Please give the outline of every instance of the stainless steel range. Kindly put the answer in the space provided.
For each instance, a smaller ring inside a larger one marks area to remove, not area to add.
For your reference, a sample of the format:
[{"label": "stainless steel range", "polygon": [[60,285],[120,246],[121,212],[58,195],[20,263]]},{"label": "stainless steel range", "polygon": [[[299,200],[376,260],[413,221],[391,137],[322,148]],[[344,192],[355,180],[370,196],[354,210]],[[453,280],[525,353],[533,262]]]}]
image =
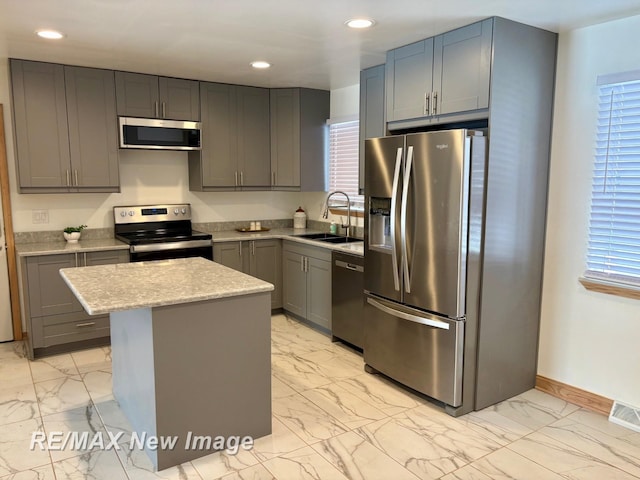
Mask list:
[{"label": "stainless steel range", "polygon": [[130,261],[146,261],[200,256],[213,261],[212,234],[192,230],[190,204],[165,204],[163,205],[124,206],[114,206],[115,237],[130,245]]}]

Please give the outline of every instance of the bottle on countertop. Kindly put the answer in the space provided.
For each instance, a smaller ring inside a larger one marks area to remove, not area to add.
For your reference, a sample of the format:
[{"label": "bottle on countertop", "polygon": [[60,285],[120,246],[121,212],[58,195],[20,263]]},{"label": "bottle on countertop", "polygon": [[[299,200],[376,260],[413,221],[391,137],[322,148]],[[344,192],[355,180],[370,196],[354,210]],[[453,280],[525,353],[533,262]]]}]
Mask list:
[{"label": "bottle on countertop", "polygon": [[337,234],[337,225],[336,223],[332,221],[330,225],[330,233],[333,234]]},{"label": "bottle on countertop", "polygon": [[300,205],[299,207],[294,214],[293,219],[293,225],[294,229],[304,229],[306,228],[306,224],[307,216],[305,212]]}]

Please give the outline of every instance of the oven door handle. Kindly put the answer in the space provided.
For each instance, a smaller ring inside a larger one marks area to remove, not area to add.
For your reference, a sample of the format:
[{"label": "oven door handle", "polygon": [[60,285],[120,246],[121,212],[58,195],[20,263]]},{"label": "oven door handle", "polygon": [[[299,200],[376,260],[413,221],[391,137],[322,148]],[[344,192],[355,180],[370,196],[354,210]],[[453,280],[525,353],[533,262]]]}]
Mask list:
[{"label": "oven door handle", "polygon": [[192,240],[190,241],[182,241],[151,244],[137,245],[133,245],[129,248],[131,253],[149,252],[160,251],[196,248],[212,246],[212,240]]}]

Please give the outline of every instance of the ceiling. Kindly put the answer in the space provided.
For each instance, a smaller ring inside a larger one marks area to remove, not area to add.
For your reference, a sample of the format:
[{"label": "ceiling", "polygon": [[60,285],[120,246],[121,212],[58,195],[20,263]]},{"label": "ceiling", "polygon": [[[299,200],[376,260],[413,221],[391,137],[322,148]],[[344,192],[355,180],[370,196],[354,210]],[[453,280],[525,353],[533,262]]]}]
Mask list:
[{"label": "ceiling", "polygon": [[[264,0],[0,0],[0,56],[46,61],[231,83],[270,87],[303,86],[314,88],[335,89],[359,83],[358,72],[363,68],[383,63],[387,50],[495,15],[558,32],[640,13],[639,0]],[[352,30],[344,26],[345,20],[361,16],[372,18],[378,23],[367,31]],[[44,27],[63,31],[66,37],[56,42],[39,39],[33,32]],[[270,61],[273,67],[265,72],[252,69],[248,63],[257,59]]]}]

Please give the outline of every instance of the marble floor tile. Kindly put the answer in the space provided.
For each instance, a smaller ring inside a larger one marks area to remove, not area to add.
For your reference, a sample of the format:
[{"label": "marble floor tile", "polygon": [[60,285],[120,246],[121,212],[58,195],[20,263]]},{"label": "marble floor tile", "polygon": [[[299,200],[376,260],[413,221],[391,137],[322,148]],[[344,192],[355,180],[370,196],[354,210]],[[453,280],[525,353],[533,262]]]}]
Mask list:
[{"label": "marble floor tile", "polygon": [[382,452],[360,436],[353,432],[349,432],[315,444],[312,447],[334,466],[346,477],[352,480],[418,480],[416,476],[397,462]]},{"label": "marble floor tile", "polygon": [[87,390],[93,402],[102,402],[114,399],[112,388],[112,375],[110,370],[106,371],[102,370],[95,370],[82,374],[81,376]]},{"label": "marble floor tile", "polygon": [[8,424],[0,427],[0,477],[6,476],[43,466],[50,464],[50,457],[48,452],[37,447],[32,450],[30,449],[33,432],[44,433],[41,420],[39,418]]},{"label": "marble floor tile", "polygon": [[90,401],[90,397],[80,376],[70,376],[62,378],[36,383],[35,388],[40,410],[42,415],[47,415],[86,406]]},{"label": "marble floor tile", "polygon": [[0,390],[0,425],[23,421],[39,417],[40,413],[33,383],[30,382],[26,384],[14,386],[3,386]]},{"label": "marble floor tile", "polygon": [[96,370],[111,370],[111,351],[110,347],[99,347],[91,349],[78,351],[71,354],[74,361],[80,373],[84,373]]},{"label": "marble floor tile", "polygon": [[440,480],[494,480],[488,476],[478,470],[470,464],[461,468],[442,477]]},{"label": "marble floor tile", "polygon": [[123,467],[118,458],[115,451],[111,450],[96,450],[53,463],[57,480],[83,480],[87,479],[98,480],[106,479],[113,480],[127,480],[128,478]]},{"label": "marble floor tile", "polygon": [[259,464],[222,477],[223,480],[277,480],[263,465]]},{"label": "marble floor tile", "polygon": [[357,430],[357,432],[375,446],[400,463],[420,478],[429,479],[438,478],[498,449],[500,445],[488,436],[465,426],[443,412],[430,407],[418,407],[387,419],[370,424]]},{"label": "marble floor tile", "polygon": [[106,430],[114,436],[118,436],[118,444],[124,444],[130,442],[133,430],[128,420],[120,408],[116,400],[108,400],[102,401],[94,402],[95,407]]},{"label": "marble floor tile", "polygon": [[349,480],[343,474],[309,446],[285,455],[267,461],[262,463],[277,480],[323,480],[327,479],[334,480]]},{"label": "marble floor tile", "polygon": [[372,375],[367,373],[363,373],[358,376],[342,380],[335,384],[345,389],[359,398],[369,403],[387,415],[391,416],[416,407],[422,405],[425,401],[414,395],[407,390],[394,385],[390,382],[379,375]]},{"label": "marble floor tile", "polygon": [[506,417],[519,423],[533,430],[536,430],[557,420],[579,409],[579,407],[534,389],[488,408]]},{"label": "marble floor tile", "polygon": [[575,412],[567,416],[566,419],[573,420],[597,430],[607,435],[624,441],[640,448],[640,433],[609,421],[608,417],[600,414],[583,409],[580,409]]},{"label": "marble floor tile", "polygon": [[373,422],[387,417],[387,415],[349,391],[335,384],[330,384],[325,386],[301,392],[303,396],[328,413],[339,421],[349,429],[354,429]]},{"label": "marble floor tile", "polygon": [[0,385],[5,388],[22,385],[33,382],[29,365],[29,361],[25,358],[12,357],[3,359],[0,362]]},{"label": "marble floor tile", "polygon": [[503,448],[484,457],[472,463],[471,466],[487,476],[489,478],[494,479],[537,480],[563,480],[563,477],[524,457],[508,449]]},{"label": "marble floor tile", "polygon": [[272,422],[272,434],[255,440],[252,452],[260,461],[265,461],[278,456],[295,451],[306,446],[306,443],[297,435],[280,421],[273,417]]},{"label": "marble floor tile", "polygon": [[496,442],[501,445],[506,445],[527,435],[533,431],[531,429],[509,418],[499,414],[490,408],[479,411],[469,413],[458,418],[457,421],[465,424],[465,426],[484,434]]},{"label": "marble floor tile", "polygon": [[128,445],[122,445],[121,449],[117,451],[118,456],[123,465],[129,480],[150,480],[154,479],[171,480],[201,480],[203,479],[191,463],[189,462],[162,470],[158,472],[155,472],[151,461],[144,451],[136,449],[131,450]]},{"label": "marble floor tile", "polygon": [[272,398],[279,398],[291,395],[298,392],[294,390],[287,384],[276,377],[272,375]]},{"label": "marble floor tile", "polygon": [[286,397],[276,399],[273,404],[273,413],[275,417],[292,430],[308,444],[314,443],[348,431],[348,428],[342,424],[337,420],[301,395],[296,394]]},{"label": "marble floor tile", "polygon": [[311,353],[299,355],[301,358],[309,362],[313,362],[317,365],[319,373],[336,381],[361,375],[364,371],[364,364],[361,358],[355,355],[347,354],[326,349],[322,349]]},{"label": "marble floor tile", "polygon": [[102,438],[105,446],[111,443],[101,420],[95,408],[92,404],[88,404],[87,406],[44,416],[42,419],[45,430],[50,436],[52,432],[61,432],[64,438],[70,438],[66,445],[59,444],[63,448],[50,450],[51,460],[55,462],[90,452],[93,448],[89,443],[78,445],[76,442],[82,443],[81,440],[76,440],[77,436],[86,436],[90,443],[98,434]]},{"label": "marble floor tile", "polygon": [[54,472],[52,465],[44,465],[46,466],[37,467],[27,470],[0,477],[0,480],[56,480]]},{"label": "marble floor tile", "polygon": [[534,432],[526,437],[511,444],[507,448],[564,477],[574,480],[630,480],[638,478],[616,468],[594,456],[538,432]]},{"label": "marble floor tile", "polygon": [[235,456],[223,451],[214,453],[191,461],[191,463],[201,477],[209,480],[218,479],[232,473],[236,473],[247,468],[255,465],[259,463],[257,459],[251,452],[240,448]]},{"label": "marble floor tile", "polygon": [[25,345],[23,341],[14,341],[12,342],[8,342],[0,343],[0,360],[26,358],[26,352]]},{"label": "marble floor tile", "polygon": [[272,353],[272,375],[277,378],[296,391],[300,391],[325,385],[332,383],[333,380],[320,372],[320,367],[314,362],[294,354],[284,354]]},{"label": "marble floor tile", "polygon": [[31,371],[34,382],[38,382],[71,376],[79,374],[77,367],[70,354],[64,354],[38,359],[30,362]]},{"label": "marble floor tile", "polygon": [[575,449],[635,476],[640,478],[640,448],[625,441],[604,433],[599,430],[570,418],[565,418],[539,430],[539,433],[570,446]]}]

